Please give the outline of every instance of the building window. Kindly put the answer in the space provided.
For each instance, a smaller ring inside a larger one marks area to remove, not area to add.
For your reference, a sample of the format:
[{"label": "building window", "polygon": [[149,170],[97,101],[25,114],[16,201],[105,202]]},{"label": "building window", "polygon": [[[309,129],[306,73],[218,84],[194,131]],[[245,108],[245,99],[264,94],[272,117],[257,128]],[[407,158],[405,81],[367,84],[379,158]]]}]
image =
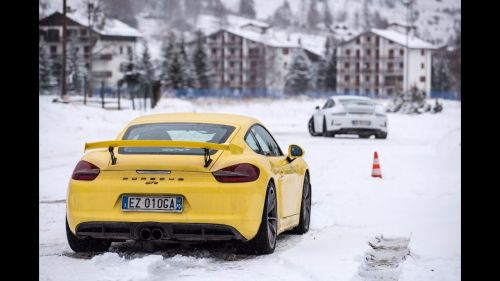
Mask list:
[{"label": "building window", "polygon": [[356,50],[356,58],[360,58],[360,50],[358,50],[360,49]]},{"label": "building window", "polygon": [[425,64],[423,63],[421,63],[421,69],[424,69],[425,68]]},{"label": "building window", "polygon": [[356,40],[356,44],[360,44],[360,39],[359,36]]},{"label": "building window", "polygon": [[356,88],[355,91],[355,95],[359,95],[359,88]]},{"label": "building window", "polygon": [[231,68],[234,67],[234,62],[232,61],[231,60],[230,65]]},{"label": "building window", "polygon": [[379,49],[377,49],[375,55],[376,59],[379,59],[380,53]]},{"label": "building window", "polygon": [[402,61],[400,64],[400,69],[403,69],[404,68],[404,64]]},{"label": "building window", "polygon": [[85,54],[89,54],[90,50],[90,47],[88,46],[84,46],[84,52]]},{"label": "building window", "polygon": [[379,37],[377,35],[375,38],[376,45],[378,46],[380,43]]},{"label": "building window", "polygon": [[356,72],[359,72],[360,66],[359,62],[357,62],[356,65]]},{"label": "building window", "polygon": [[369,82],[370,80],[370,76],[366,76],[365,78],[366,82]]},{"label": "building window", "polygon": [[218,62],[213,62],[213,65],[216,69],[218,66]]},{"label": "building window", "polygon": [[371,50],[369,49],[366,50],[366,55],[369,56],[371,55]]},{"label": "building window", "polygon": [[389,58],[394,58],[394,50],[393,49],[389,49]]},{"label": "building window", "polygon": [[368,71],[370,68],[370,63],[365,63],[365,67]]},{"label": "building window", "polygon": [[47,41],[50,42],[55,42],[59,41],[59,30],[57,29],[49,29],[47,35]]},{"label": "building window", "polygon": [[379,71],[379,63],[376,63],[375,66],[376,73],[377,72]]},{"label": "building window", "polygon": [[87,36],[87,29],[82,28],[81,30],[80,28],[80,35],[83,36]]},{"label": "building window", "polygon": [[388,40],[389,44],[393,44],[394,42],[390,40]]},{"label": "building window", "polygon": [[235,49],[233,48],[230,49],[230,54],[233,55],[235,54]]},{"label": "building window", "polygon": [[355,82],[357,84],[355,85],[359,85],[360,80],[358,75],[357,74]]},{"label": "building window", "polygon": [[257,66],[257,62],[255,61],[251,61],[251,65],[250,63],[252,69],[255,69]]},{"label": "building window", "polygon": [[251,57],[255,57],[259,55],[259,49],[257,48],[250,48],[249,51],[249,56]]},{"label": "building window", "polygon": [[57,46],[51,46],[50,49],[51,54],[56,54],[57,52]]},{"label": "building window", "polygon": [[289,49],[287,48],[283,48],[282,50],[282,54],[285,55],[287,55],[289,53]]},{"label": "building window", "polygon": [[369,95],[368,94],[370,93],[370,89],[368,88],[365,89],[365,94]]},{"label": "building window", "polygon": [[349,50],[351,49],[347,49],[346,52],[346,56],[350,56],[351,51]]},{"label": "building window", "polygon": [[393,72],[394,64],[392,63],[388,63],[388,72]]},{"label": "building window", "polygon": [[216,49],[212,49],[211,53],[212,51],[212,55],[216,55],[217,54],[217,50]]},{"label": "building window", "polygon": [[132,47],[128,46],[127,47],[127,52],[128,54],[132,54]]},{"label": "building window", "polygon": [[379,94],[379,89],[375,89],[375,95],[378,96]]},{"label": "building window", "polygon": [[349,88],[345,88],[344,91],[345,94],[349,94]]},{"label": "building window", "polygon": [[283,66],[285,67],[283,68],[287,68],[287,62],[284,62]]},{"label": "building window", "polygon": [[366,39],[367,42],[371,42],[371,37],[369,36],[367,36]]},{"label": "building window", "polygon": [[375,85],[377,85],[378,87],[379,81],[379,76],[375,76]]},{"label": "building window", "polygon": [[422,49],[421,51],[421,55],[424,56],[425,54],[425,50]]},{"label": "building window", "polygon": [[230,81],[233,81],[234,79],[234,75],[230,75],[229,77]]},{"label": "building window", "polygon": [[345,69],[349,69],[350,65],[350,64],[346,62],[345,64],[344,62],[344,67]]},{"label": "building window", "polygon": [[122,54],[123,54],[123,46],[120,46],[119,49],[119,53]]},{"label": "building window", "polygon": [[424,76],[420,76],[420,82],[425,82],[426,81],[426,77]]},{"label": "building window", "polygon": [[348,75],[347,74],[344,78],[345,82],[349,82],[350,80],[350,76]]}]

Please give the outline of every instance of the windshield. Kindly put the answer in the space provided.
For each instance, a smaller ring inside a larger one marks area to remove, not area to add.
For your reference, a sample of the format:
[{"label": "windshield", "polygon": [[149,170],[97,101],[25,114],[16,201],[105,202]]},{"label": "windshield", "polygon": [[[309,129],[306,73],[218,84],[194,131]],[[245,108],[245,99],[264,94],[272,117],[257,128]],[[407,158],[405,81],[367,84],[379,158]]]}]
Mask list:
[{"label": "windshield", "polygon": [[372,101],[368,100],[356,99],[342,99],[338,100],[344,105],[362,105],[371,106],[375,105]]},{"label": "windshield", "polygon": [[[217,143],[224,143],[235,128],[230,126],[215,124],[191,123],[154,123],[152,124],[144,124],[131,126],[123,136],[123,140],[161,140],[188,141]],[[118,152],[122,154],[150,154],[203,155],[203,149],[193,148],[151,147],[122,147]],[[209,152],[214,155],[215,151],[212,150]]]}]

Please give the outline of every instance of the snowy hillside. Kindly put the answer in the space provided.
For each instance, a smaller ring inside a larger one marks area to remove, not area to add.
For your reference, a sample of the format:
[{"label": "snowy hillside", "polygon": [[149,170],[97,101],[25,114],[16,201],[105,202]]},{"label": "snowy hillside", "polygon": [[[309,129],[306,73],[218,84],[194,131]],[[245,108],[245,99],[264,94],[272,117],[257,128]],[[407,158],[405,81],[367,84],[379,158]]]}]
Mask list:
[{"label": "snowy hillside", "polygon": [[[310,137],[306,125],[314,106],[325,102],[317,99],[253,100],[248,103],[241,101],[163,99],[156,109],[145,112],[128,110],[116,111],[103,110],[96,107],[51,102],[53,97],[41,96],[39,100],[40,122],[39,162],[40,172],[39,252],[40,280],[291,280],[327,280],[358,281],[369,273],[376,280],[425,281],[459,281],[461,271],[460,174],[461,102],[444,101],[444,113],[414,116],[389,114],[389,135],[387,140],[342,137],[334,138]],[[294,143],[302,146],[311,171],[312,193],[312,214],[310,231],[303,236],[286,234],[279,237],[275,254],[255,257],[235,254],[231,248],[220,245],[183,246],[130,243],[126,244],[114,243],[110,252],[97,255],[77,255],[72,252],[66,242],[64,223],[66,187],[74,166],[82,155],[85,142],[115,138],[128,121],[139,115],[160,112],[214,112],[235,113],[253,116],[265,123],[282,148]],[[367,243],[382,233],[386,237],[400,237],[409,244],[396,268],[377,267],[372,271],[366,268],[366,258],[376,254]],[[383,179],[370,177],[374,150],[379,153]]]},{"label": "snowy hillside", "polygon": [[[461,0],[414,0],[413,10],[418,34],[421,38],[439,43],[445,43],[454,32],[455,22],[461,20]],[[317,0],[317,11],[323,14],[324,9],[328,8],[332,15],[334,24],[347,24],[352,30],[358,30],[363,21],[363,5],[366,1],[369,15],[377,12],[389,22],[406,22],[407,10],[400,0]],[[163,11],[155,11],[156,8],[146,4],[156,2],[153,0],[140,4],[131,1],[135,16],[139,23],[142,32],[152,35],[158,35],[164,32],[165,25],[158,22],[152,26],[142,23],[145,14],[149,14],[152,10],[160,15]],[[268,20],[276,10],[286,0],[254,0],[257,20]],[[311,0],[288,0],[295,21],[304,22]],[[39,0],[39,3],[47,3],[43,8],[43,13],[47,14],[57,9],[61,10],[62,3],[58,0]],[[234,13],[238,12],[240,0],[220,0],[228,10]],[[85,0],[68,0],[68,6],[74,9],[85,10]],[[205,26],[196,23],[194,28],[204,28]],[[42,4],[39,11],[42,12]],[[327,6],[324,1],[328,1]]]}]

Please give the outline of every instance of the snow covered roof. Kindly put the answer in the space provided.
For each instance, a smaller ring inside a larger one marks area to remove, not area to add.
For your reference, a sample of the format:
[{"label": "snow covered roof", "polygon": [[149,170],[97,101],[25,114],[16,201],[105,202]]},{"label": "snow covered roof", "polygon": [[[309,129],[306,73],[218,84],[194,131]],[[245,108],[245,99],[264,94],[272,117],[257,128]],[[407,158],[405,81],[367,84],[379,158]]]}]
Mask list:
[{"label": "snow covered roof", "polygon": [[255,32],[255,31],[238,28],[223,28],[223,30],[252,41],[264,44],[271,47],[280,48],[302,48],[316,55],[321,56],[323,55],[323,51],[326,39],[324,36],[321,36],[296,32],[289,32],[285,30],[276,30],[278,29],[269,30],[264,33]]},{"label": "snow covered roof", "polygon": [[397,31],[389,29],[371,29],[370,31],[375,34],[390,40],[396,43],[404,46],[409,48],[418,49],[436,49],[436,47],[430,43],[423,40],[414,36],[409,36],[408,41],[408,46],[407,41],[406,34],[401,33]]},{"label": "snow covered roof", "polygon": [[[101,35],[113,36],[136,37],[142,37],[142,34],[136,29],[116,19],[106,18],[105,23],[102,29],[99,29],[95,27],[92,29],[96,32]],[[87,16],[81,13],[74,12],[72,13],[67,13],[67,17],[72,20],[81,25],[87,27],[88,25],[88,20]],[[50,16],[56,14],[60,14],[62,17],[62,13],[57,11]]]},{"label": "snow covered roof", "polygon": [[364,32],[353,37],[343,43],[344,44],[351,42],[354,39],[367,33],[372,33],[392,41],[397,44],[413,49],[437,49],[437,46],[432,45],[432,44],[421,39],[411,34],[408,39],[408,46],[407,41],[406,34],[390,29],[372,29],[368,32]]}]

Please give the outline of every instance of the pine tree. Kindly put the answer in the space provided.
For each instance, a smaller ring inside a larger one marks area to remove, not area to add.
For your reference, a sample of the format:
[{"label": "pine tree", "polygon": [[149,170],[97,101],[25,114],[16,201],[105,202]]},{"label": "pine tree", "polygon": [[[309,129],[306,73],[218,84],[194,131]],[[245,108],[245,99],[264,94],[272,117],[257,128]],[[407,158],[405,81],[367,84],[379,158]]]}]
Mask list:
[{"label": "pine tree", "polygon": [[190,59],[187,54],[185,47],[184,36],[181,36],[181,40],[179,48],[180,48],[180,53],[181,63],[183,67],[183,72],[184,86],[185,88],[189,88],[191,89],[195,87],[196,80],[196,76],[194,68],[193,70],[193,65]]},{"label": "pine tree", "polygon": [[84,82],[87,72],[85,65],[85,61],[83,57],[83,50],[80,49],[76,38],[74,37],[70,39],[68,51],[68,75],[70,82],[69,89],[77,93],[83,93],[83,88]]},{"label": "pine tree", "polygon": [[314,79],[315,83],[314,85],[316,90],[320,91],[324,91],[326,88],[327,71],[328,61],[330,58],[331,49],[330,46],[330,41],[328,37],[325,43],[324,58],[321,58],[317,64],[316,68],[315,69]]},{"label": "pine tree", "polygon": [[370,29],[371,27],[371,17],[368,5],[368,0],[364,0],[362,8],[362,27],[363,31],[366,31]]},{"label": "pine tree", "polygon": [[156,80],[154,67],[151,61],[151,57],[147,43],[148,42],[144,42],[143,46],[143,50],[139,59],[136,63],[137,71],[138,71],[139,79],[142,83],[148,83],[148,84],[152,83]]},{"label": "pine tree", "polygon": [[196,75],[197,84],[198,88],[203,89],[207,89],[211,88],[212,84],[212,80],[213,74],[210,68],[210,64],[208,60],[208,57],[206,53],[206,47],[203,38],[203,34],[199,31],[197,35],[196,47],[193,54],[193,63]]},{"label": "pine tree", "polygon": [[239,11],[240,14],[246,17],[254,19],[255,18],[256,14],[254,7],[254,1],[252,0],[240,0]]},{"label": "pine tree", "polygon": [[304,93],[309,89],[310,78],[309,67],[306,60],[302,54],[296,54],[290,67],[289,72],[286,76],[285,89],[285,93],[288,95],[299,95]]},{"label": "pine tree", "polygon": [[309,9],[307,15],[307,23],[309,28],[316,28],[320,20],[320,16],[318,11],[317,8],[317,0],[311,0]]},{"label": "pine tree", "polygon": [[332,51],[331,51],[329,56],[327,62],[325,77],[325,87],[327,91],[336,91],[337,83],[337,66],[336,51],[334,50]]},{"label": "pine tree", "polygon": [[[177,42],[174,34],[170,33],[168,41],[168,44],[165,50],[163,68],[162,80],[167,87],[178,91],[178,93],[182,95],[185,94],[184,90],[188,87],[193,86],[193,82],[189,76],[189,71],[188,66],[189,62],[185,59],[187,56],[183,50],[183,39],[181,42]],[[183,90],[180,93],[179,90]]]},{"label": "pine tree", "polygon": [[274,25],[283,27],[287,27],[291,25],[293,16],[288,0],[285,0],[281,6],[277,8],[273,15],[271,19],[271,21]]},{"label": "pine tree", "polygon": [[39,94],[45,94],[50,88],[51,84],[50,61],[46,52],[46,46],[45,42],[42,38],[39,42]]},{"label": "pine tree", "polygon": [[326,0],[325,3],[324,14],[323,19],[325,26],[331,26],[333,23],[333,18],[330,9],[328,5],[328,0]]}]

